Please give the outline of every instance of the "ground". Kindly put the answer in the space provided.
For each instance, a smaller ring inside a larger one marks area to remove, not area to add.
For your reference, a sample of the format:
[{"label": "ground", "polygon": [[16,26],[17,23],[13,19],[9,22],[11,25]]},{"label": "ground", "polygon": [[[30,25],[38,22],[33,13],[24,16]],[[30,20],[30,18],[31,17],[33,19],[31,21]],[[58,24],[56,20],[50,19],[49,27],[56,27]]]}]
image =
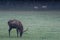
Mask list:
[{"label": "ground", "polygon": [[[0,40],[60,40],[60,11],[0,11]],[[8,23],[7,25],[8,20],[10,20],[11,19],[17,19],[21,21],[24,27],[24,29],[28,28],[28,30],[26,33],[25,31],[21,39],[19,36],[18,39],[16,35],[16,31],[14,28],[11,32],[11,36],[9,39],[8,30]]]}]

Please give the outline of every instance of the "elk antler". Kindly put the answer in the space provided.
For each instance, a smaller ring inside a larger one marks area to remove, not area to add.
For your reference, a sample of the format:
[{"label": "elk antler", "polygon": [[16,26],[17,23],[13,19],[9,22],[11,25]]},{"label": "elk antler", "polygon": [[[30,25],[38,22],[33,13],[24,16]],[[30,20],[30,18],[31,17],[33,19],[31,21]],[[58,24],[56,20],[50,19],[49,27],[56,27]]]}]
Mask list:
[{"label": "elk antler", "polygon": [[24,32],[28,31],[28,27],[27,29],[22,32]]}]

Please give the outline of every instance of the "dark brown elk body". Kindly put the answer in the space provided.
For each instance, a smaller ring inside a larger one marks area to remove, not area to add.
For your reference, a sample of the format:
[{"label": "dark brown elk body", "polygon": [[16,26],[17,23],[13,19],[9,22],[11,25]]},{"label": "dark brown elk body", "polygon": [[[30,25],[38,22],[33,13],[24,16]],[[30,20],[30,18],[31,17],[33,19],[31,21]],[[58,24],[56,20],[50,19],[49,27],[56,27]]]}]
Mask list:
[{"label": "dark brown elk body", "polygon": [[14,27],[16,29],[17,33],[17,38],[18,36],[18,32],[20,32],[20,37],[22,37],[23,31],[23,26],[21,22],[19,20],[13,19],[14,20],[9,20],[8,22],[9,28],[8,32],[9,30],[9,38],[10,36],[10,32]]}]

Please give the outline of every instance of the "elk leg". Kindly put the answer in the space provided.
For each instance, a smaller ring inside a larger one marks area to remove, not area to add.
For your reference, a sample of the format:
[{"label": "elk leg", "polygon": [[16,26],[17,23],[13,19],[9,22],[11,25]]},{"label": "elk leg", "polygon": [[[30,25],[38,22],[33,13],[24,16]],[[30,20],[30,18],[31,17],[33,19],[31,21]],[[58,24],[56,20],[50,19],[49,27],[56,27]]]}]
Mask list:
[{"label": "elk leg", "polygon": [[10,36],[10,32],[12,28],[9,28],[9,38]]},{"label": "elk leg", "polygon": [[22,37],[23,31],[20,31],[20,37]]},{"label": "elk leg", "polygon": [[18,36],[18,29],[16,29],[17,33],[17,38]]}]

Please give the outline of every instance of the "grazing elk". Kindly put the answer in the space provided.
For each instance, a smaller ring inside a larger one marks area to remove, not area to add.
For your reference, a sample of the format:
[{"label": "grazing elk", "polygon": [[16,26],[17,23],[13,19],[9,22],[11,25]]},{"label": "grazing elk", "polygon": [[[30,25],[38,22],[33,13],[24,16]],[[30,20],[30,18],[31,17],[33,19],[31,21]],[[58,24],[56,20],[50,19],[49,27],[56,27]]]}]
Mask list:
[{"label": "grazing elk", "polygon": [[22,37],[23,32],[27,31],[27,29],[25,30],[23,30],[23,26],[21,22],[19,20],[13,19],[14,20],[10,20],[8,21],[9,31],[8,29],[9,33],[9,38],[10,36],[10,30],[11,32],[12,28],[15,28],[17,32],[17,38],[18,36],[18,32],[20,32],[20,37]]}]

